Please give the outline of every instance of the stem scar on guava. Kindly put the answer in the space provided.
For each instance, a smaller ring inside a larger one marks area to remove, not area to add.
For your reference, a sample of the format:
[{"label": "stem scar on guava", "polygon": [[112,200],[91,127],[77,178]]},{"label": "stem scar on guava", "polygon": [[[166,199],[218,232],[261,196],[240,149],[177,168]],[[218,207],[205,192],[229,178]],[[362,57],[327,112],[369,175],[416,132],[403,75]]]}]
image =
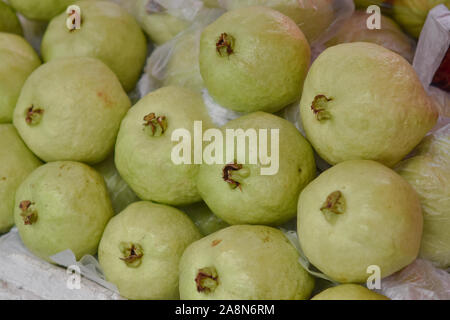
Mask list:
[{"label": "stem scar on guava", "polygon": [[34,203],[28,200],[24,200],[20,202],[19,207],[22,211],[20,215],[23,219],[24,223],[24,225],[31,225],[37,221],[37,211],[35,210]]},{"label": "stem scar on guava", "polygon": [[320,209],[323,213],[343,214],[345,210],[345,200],[341,192],[342,191],[334,191],[327,197],[326,201],[325,201]]},{"label": "stem scar on guava", "polygon": [[225,56],[223,55],[229,56],[234,53],[234,48],[235,40],[233,36],[229,35],[226,33],[222,33],[216,42],[216,50],[220,57]]},{"label": "stem scar on guava", "polygon": [[[242,192],[242,183],[239,178],[243,178],[248,177],[249,173],[248,169],[243,168],[243,165],[235,162],[225,165],[223,169],[223,180],[228,183],[229,183],[232,188],[234,189],[239,188]],[[233,172],[238,174],[233,176]]]},{"label": "stem scar on guava", "polygon": [[166,117],[164,116],[156,116],[155,113],[150,113],[144,117],[144,128],[150,136],[159,136],[163,135],[165,131],[166,131],[168,126]]},{"label": "stem scar on guava", "polygon": [[39,108],[34,109],[34,105],[32,105],[26,110],[25,119],[26,123],[29,125],[34,125],[38,124],[41,120],[44,110]]},{"label": "stem scar on guava", "polygon": [[142,247],[138,244],[128,243],[130,244],[123,244],[122,242],[121,246],[121,250],[123,254],[124,257],[119,258],[126,263],[128,267],[135,267],[133,268],[139,267],[142,261],[141,259],[143,256],[143,251]]},{"label": "stem scar on guava", "polygon": [[333,100],[332,98],[328,98],[324,95],[317,95],[314,99],[313,103],[312,101],[311,109],[315,115],[317,120],[319,121],[331,119],[331,115],[329,111],[327,110],[326,110],[328,106],[327,105],[328,102]]},{"label": "stem scar on guava", "polygon": [[198,292],[209,293],[214,291],[219,284],[219,278],[216,269],[213,267],[207,267],[205,268],[199,269],[197,274],[195,280],[197,286],[197,290]]}]

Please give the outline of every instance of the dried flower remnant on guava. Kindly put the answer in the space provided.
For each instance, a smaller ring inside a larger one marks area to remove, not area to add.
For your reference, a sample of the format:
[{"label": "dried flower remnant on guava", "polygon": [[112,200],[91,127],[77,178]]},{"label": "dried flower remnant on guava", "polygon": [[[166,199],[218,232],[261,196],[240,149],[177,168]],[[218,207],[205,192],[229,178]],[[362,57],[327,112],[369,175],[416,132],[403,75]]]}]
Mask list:
[{"label": "dried flower remnant on guava", "polygon": [[323,213],[334,214],[343,214],[345,210],[345,200],[341,192],[339,191],[334,191],[329,195],[324,203],[320,209]]},{"label": "dried flower remnant on guava", "polygon": [[234,37],[226,33],[222,33],[219,37],[216,43],[216,49],[217,53],[221,56],[229,56],[234,53],[234,47],[235,41]]},{"label": "dried flower remnant on guava", "polygon": [[331,115],[329,111],[327,109],[327,103],[333,99],[329,98],[328,98],[324,95],[317,95],[314,99],[314,100],[311,106],[311,109],[314,113],[318,121],[327,120],[331,119]]},{"label": "dried flower remnant on guava", "polygon": [[243,168],[243,165],[235,162],[225,165],[223,169],[223,180],[228,183],[230,184],[230,185],[233,189],[238,188],[242,191],[242,179],[240,178],[246,178],[249,174],[249,170],[245,168]]},{"label": "dried flower remnant on guava", "polygon": [[39,108],[36,108],[36,110],[32,104],[31,107],[27,109],[26,113],[25,120],[28,125],[35,125],[39,123],[40,123],[44,110]]},{"label": "dried flower remnant on guava", "polygon": [[25,225],[31,225],[37,221],[37,212],[35,208],[34,203],[28,200],[25,200],[20,202],[19,207],[22,211],[20,215],[23,219]]},{"label": "dried flower remnant on guava", "polygon": [[150,113],[144,117],[144,129],[149,135],[154,136],[160,136],[164,134],[164,133],[167,129],[168,123],[167,125],[167,120],[165,116],[156,116],[155,113]]},{"label": "dried flower remnant on guava", "polygon": [[121,246],[121,252],[123,253],[123,257],[120,257],[120,260],[124,261],[127,265],[127,266],[135,268],[139,267],[142,263],[143,251],[142,247],[138,244],[128,243],[122,243]]},{"label": "dried flower remnant on guava", "polygon": [[196,277],[195,280],[197,286],[197,290],[198,292],[209,293],[213,292],[219,284],[217,270],[213,267],[208,267],[200,269],[199,269]]}]

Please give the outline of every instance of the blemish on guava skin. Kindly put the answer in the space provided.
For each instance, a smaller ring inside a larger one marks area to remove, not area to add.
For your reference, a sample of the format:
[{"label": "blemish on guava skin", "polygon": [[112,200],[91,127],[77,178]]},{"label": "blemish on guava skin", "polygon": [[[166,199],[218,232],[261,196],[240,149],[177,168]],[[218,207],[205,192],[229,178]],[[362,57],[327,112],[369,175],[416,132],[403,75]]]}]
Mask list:
[{"label": "blemish on guava skin", "polygon": [[130,243],[121,243],[121,244],[120,248],[123,255],[124,256],[119,258],[127,264],[127,266],[135,268],[140,266],[142,259],[143,255],[144,255],[142,247],[138,244]]},{"label": "blemish on guava skin", "polygon": [[234,37],[226,33],[222,33],[219,37],[216,42],[216,50],[220,57],[221,56],[229,56],[234,53],[234,49],[235,41]]},{"label": "blemish on guava skin", "polygon": [[249,173],[250,173],[248,169],[243,168],[243,165],[235,162],[225,165],[222,171],[223,171],[223,175],[222,176],[224,181],[230,184],[230,185],[233,189],[238,188],[242,191],[242,185],[241,181],[237,181],[242,179],[243,178],[248,177]]},{"label": "blemish on guava skin", "polygon": [[26,111],[25,116],[25,120],[28,125],[34,125],[38,124],[41,120],[44,110],[39,108],[35,108],[32,104]]},{"label": "blemish on guava skin", "polygon": [[327,120],[331,119],[331,115],[329,111],[327,110],[328,106],[328,102],[333,100],[332,98],[328,98],[324,95],[317,95],[314,99],[313,103],[312,101],[311,109],[315,115],[317,120],[320,121]]},{"label": "blemish on guava skin", "polygon": [[343,214],[345,211],[345,199],[342,194],[341,191],[334,191],[329,195],[325,201],[320,209],[323,213]]},{"label": "blemish on guava skin", "polygon": [[37,221],[37,211],[35,210],[34,203],[28,200],[24,200],[20,202],[19,207],[22,211],[20,215],[23,219],[24,223],[24,225],[31,225]]},{"label": "blemish on guava skin", "polygon": [[217,240],[213,240],[211,244],[211,247],[215,247],[216,246],[223,241],[220,239],[215,239]]},{"label": "blemish on guava skin", "polygon": [[156,116],[155,113],[149,113],[151,114],[147,114],[144,118],[144,129],[150,136],[154,136],[155,137],[163,135],[167,129],[168,125],[167,121],[166,116],[162,115],[163,116]]},{"label": "blemish on guava skin", "polygon": [[0,180],[2,181],[4,181],[8,178],[4,177],[1,177]]},{"label": "blemish on guava skin", "polygon": [[148,14],[156,13],[160,13],[164,11],[165,11],[164,7],[159,4],[159,3],[154,0],[149,0],[145,6],[145,9]]},{"label": "blemish on guava skin", "polygon": [[198,270],[195,280],[198,292],[205,293],[207,294],[213,292],[219,284],[219,278],[217,272],[217,270],[213,267],[205,267],[207,268],[202,268]]}]

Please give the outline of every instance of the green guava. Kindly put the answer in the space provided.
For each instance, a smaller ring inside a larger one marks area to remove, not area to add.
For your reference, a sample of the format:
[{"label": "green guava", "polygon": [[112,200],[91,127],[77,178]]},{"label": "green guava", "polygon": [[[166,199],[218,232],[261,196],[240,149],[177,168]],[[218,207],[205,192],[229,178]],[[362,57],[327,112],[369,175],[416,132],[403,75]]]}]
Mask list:
[{"label": "green guava", "polygon": [[74,0],[11,0],[7,0],[14,9],[22,14],[29,19],[34,20],[48,21],[59,14],[66,10],[67,7],[75,2]]},{"label": "green guava", "polygon": [[22,27],[18,18],[14,10],[5,3],[1,1],[0,2],[0,32],[4,32],[13,33],[20,35],[24,34],[23,33]]},{"label": "green guava", "polygon": [[14,112],[14,124],[27,145],[37,156],[45,161],[71,160],[89,163],[98,163],[105,159],[112,151],[121,121],[130,106],[130,101],[113,72],[99,60],[85,57],[75,57],[64,59],[58,59],[45,64],[34,71],[24,84]]},{"label": "green guava", "polygon": [[180,262],[180,279],[179,286],[181,299],[194,300],[299,300],[308,299],[314,286],[314,278],[307,273],[298,262],[299,256],[298,252],[280,230],[265,226],[238,225],[226,228],[216,232],[193,243],[185,250]]},{"label": "green guava", "polygon": [[131,189],[127,184],[121,177],[116,168],[114,162],[114,156],[112,153],[107,159],[100,163],[94,166],[94,167],[103,177],[105,181],[112,204],[115,213],[118,213],[125,209],[128,205],[139,200],[135,193]]},{"label": "green guava", "polygon": [[31,252],[44,259],[51,262],[51,256],[65,250],[70,249],[75,255],[77,260],[88,254],[95,254],[104,229],[108,221],[113,215],[113,210],[103,178],[95,170],[84,164],[70,161],[59,161],[45,164],[32,172],[22,183],[17,190],[15,198],[14,219],[23,243]]},{"label": "green guava", "polygon": [[136,300],[179,299],[179,262],[185,248],[193,242],[201,238],[201,234],[191,220],[182,212],[174,208],[164,205],[141,201],[132,204],[110,221],[105,230],[99,246],[99,261],[107,280],[115,284],[118,288],[121,295],[127,298]]},{"label": "green guava", "polygon": [[391,167],[401,160],[416,146],[437,121],[438,113],[411,65],[399,55],[381,46],[372,43],[356,42],[341,44],[328,48],[315,60],[306,79],[300,106],[301,120],[308,139],[321,157],[330,164],[335,164],[343,161],[360,159],[375,160]]},{"label": "green guava", "polygon": [[74,3],[81,8],[81,28],[77,30],[69,30],[65,24],[68,16],[65,12],[51,20],[42,40],[41,50],[44,61],[47,62],[58,58],[83,56],[97,58],[110,67],[117,75],[124,88],[128,92],[134,88],[140,76],[145,62],[147,51],[146,39],[138,24],[126,10],[111,2],[85,0]]},{"label": "green guava", "polygon": [[[203,130],[210,128],[212,124],[200,94],[181,87],[164,87],[149,94],[140,100],[128,113],[122,122],[116,143],[115,154],[115,164],[121,176],[141,199],[179,206],[194,203],[201,200],[195,180],[199,168],[199,164],[175,164],[172,160],[172,150],[179,143],[172,140],[172,133],[178,129],[186,129],[193,139],[194,121],[202,121]],[[193,155],[194,145],[191,139],[191,150]]]},{"label": "green guava", "polygon": [[360,285],[354,284],[343,284],[325,290],[314,296],[311,300],[391,300],[383,295],[379,294],[364,287]]},{"label": "green guava", "polygon": [[[263,175],[260,169],[270,167],[264,164],[263,160],[258,154],[256,164],[250,164],[249,157],[249,150],[255,150],[255,145],[249,143],[245,144],[246,158],[245,163],[239,163],[236,158],[234,162],[221,161],[222,164],[202,164],[197,178],[197,186],[202,198],[214,213],[229,224],[252,224],[279,225],[295,217],[298,197],[301,191],[315,176],[316,170],[312,148],[292,123],[277,116],[262,112],[256,112],[228,122],[221,130],[225,138],[227,129],[250,131],[268,130],[266,147],[269,152],[274,144],[279,160],[279,169],[271,175]],[[271,129],[279,130],[279,143],[271,138]],[[236,146],[239,139],[234,138]],[[223,151],[224,156],[227,151]],[[272,151],[272,156],[276,155]]]},{"label": "green guava", "polygon": [[397,53],[402,56],[411,63],[414,57],[414,52],[413,43],[411,40],[400,28],[393,20],[381,14],[381,29],[375,29],[371,30],[367,28],[367,20],[370,16],[364,11],[357,10],[349,19],[345,20],[333,37],[326,44],[327,47],[334,46],[338,44],[352,42],[369,42],[377,44]]},{"label": "green guava", "polygon": [[0,32],[0,123],[7,123],[12,122],[13,114],[22,87],[28,77],[41,63],[37,54],[31,46],[27,43],[25,39],[20,36],[13,34]]},{"label": "green guava", "polygon": [[41,165],[41,163],[24,144],[13,125],[9,124],[0,124],[0,161],[1,165],[0,172],[0,234],[8,231],[14,225],[14,198],[16,190],[22,182],[34,169]]},{"label": "green guava", "polygon": [[290,18],[274,10],[264,7],[246,7],[227,12],[203,30],[200,43],[200,71],[206,87],[211,95],[220,105],[236,111],[247,112],[259,111],[275,112],[296,101],[300,98],[305,77],[309,66],[311,54],[309,45],[302,32]]},{"label": "green guava", "polygon": [[311,263],[330,278],[341,283],[361,283],[366,281],[371,274],[367,267],[374,266],[379,267],[381,278],[386,277],[403,268],[415,260],[419,252],[422,233],[423,221],[419,198],[411,186],[394,171],[372,160],[353,160],[341,163],[325,171],[302,191],[298,204],[298,234],[302,250]]},{"label": "green guava", "polygon": [[187,214],[196,225],[204,237],[221,229],[228,227],[229,225],[221,219],[215,215],[211,211],[204,202],[200,202],[180,208],[180,209]]},{"label": "green guava", "polygon": [[244,7],[255,6],[266,6],[278,11],[292,19],[300,28],[310,43],[319,38],[327,29],[332,23],[334,19],[334,11],[333,4],[334,0],[310,0],[306,2],[295,0],[225,0],[225,7],[229,10],[233,10]]},{"label": "green guava", "polygon": [[219,2],[221,0],[203,0],[203,2],[205,6],[205,7],[210,8],[220,8],[221,6]]},{"label": "green guava", "polygon": [[421,31],[425,22],[429,11],[439,4],[445,4],[450,10],[450,0],[394,0],[393,12],[393,16],[396,21],[411,35],[416,38],[420,36]]}]

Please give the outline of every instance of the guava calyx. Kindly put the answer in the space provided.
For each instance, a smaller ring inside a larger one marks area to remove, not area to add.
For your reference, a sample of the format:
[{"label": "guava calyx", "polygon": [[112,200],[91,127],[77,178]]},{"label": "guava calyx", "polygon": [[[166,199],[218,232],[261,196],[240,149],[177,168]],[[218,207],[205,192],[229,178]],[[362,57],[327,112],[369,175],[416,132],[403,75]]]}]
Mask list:
[{"label": "guava calyx", "polygon": [[150,113],[144,117],[144,130],[151,136],[157,137],[163,135],[167,129],[168,125],[167,120],[165,116],[156,116],[155,113]]},{"label": "guava calyx", "polygon": [[154,0],[150,0],[146,2],[145,9],[148,14],[156,13],[160,13],[166,11],[164,7],[160,4]]},{"label": "guava calyx", "polygon": [[202,268],[198,270],[195,280],[197,287],[197,291],[199,292],[206,293],[210,293],[214,291],[217,287],[219,284],[219,278],[217,272],[217,270],[213,267],[205,267],[207,268]]},{"label": "guava calyx", "polygon": [[222,33],[216,42],[216,50],[220,57],[221,56],[229,56],[234,53],[234,49],[235,41],[234,37],[226,33]]},{"label": "guava calyx", "polygon": [[345,211],[345,199],[342,194],[341,191],[334,191],[327,197],[326,201],[325,201],[320,209],[323,213],[332,214],[343,214]]},{"label": "guava calyx", "polygon": [[249,176],[250,172],[248,168],[244,168],[242,164],[239,164],[235,162],[225,165],[223,169],[223,180],[228,183],[232,188],[233,189],[239,188],[242,192],[242,184],[243,180]]},{"label": "guava calyx", "polygon": [[130,267],[136,268],[140,266],[142,262],[142,258],[144,254],[143,251],[142,247],[138,244],[130,243],[121,243],[121,248],[120,248],[123,255],[120,259],[123,261]]},{"label": "guava calyx", "polygon": [[331,115],[329,111],[327,110],[329,101],[332,101],[332,98],[329,98],[324,95],[317,95],[312,103],[311,108],[315,115],[317,120],[320,121],[327,120],[331,119]]},{"label": "guava calyx", "polygon": [[28,125],[36,125],[39,123],[40,123],[44,110],[39,108],[36,108],[36,110],[32,104],[26,111],[25,120]]},{"label": "guava calyx", "polygon": [[25,225],[31,225],[36,222],[38,217],[36,209],[34,203],[28,200],[24,200],[20,202],[19,207],[22,211],[20,215],[23,219]]}]

